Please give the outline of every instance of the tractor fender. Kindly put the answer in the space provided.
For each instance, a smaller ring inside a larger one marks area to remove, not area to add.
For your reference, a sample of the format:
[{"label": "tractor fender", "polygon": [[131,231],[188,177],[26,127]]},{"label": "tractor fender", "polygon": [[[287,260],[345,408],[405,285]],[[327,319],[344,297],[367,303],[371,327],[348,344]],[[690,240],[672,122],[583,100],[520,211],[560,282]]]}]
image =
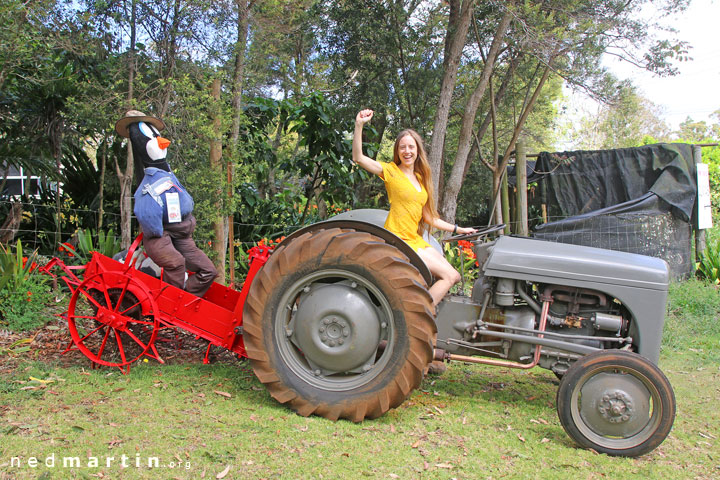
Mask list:
[{"label": "tractor fender", "polygon": [[[367,232],[382,239],[399,250],[408,257],[411,264],[417,268],[428,286],[432,285],[432,276],[427,266],[417,253],[405,242],[397,236],[383,227],[388,211],[380,209],[358,209],[342,213],[327,220],[304,227],[287,236],[280,244],[281,246],[306,233],[331,228],[347,228],[362,232]],[[440,245],[433,237],[426,234],[425,239],[432,246],[442,252]]]}]

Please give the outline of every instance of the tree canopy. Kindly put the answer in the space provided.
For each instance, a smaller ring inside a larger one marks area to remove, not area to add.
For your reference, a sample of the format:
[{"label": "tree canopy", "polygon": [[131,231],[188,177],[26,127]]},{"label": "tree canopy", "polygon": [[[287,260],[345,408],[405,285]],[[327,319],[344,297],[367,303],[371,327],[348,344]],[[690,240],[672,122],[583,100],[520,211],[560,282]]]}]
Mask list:
[{"label": "tree canopy", "polygon": [[[386,161],[388,146],[401,128],[414,127],[426,140],[438,188],[439,210],[448,222],[485,222],[506,165],[520,140],[529,150],[552,149],[562,132],[562,87],[580,89],[609,105],[600,117],[582,128],[600,133],[587,137],[577,128],[577,144],[610,148],[668,134],[651,103],[639,97],[633,85],[613,78],[601,65],[600,56],[613,54],[660,75],[672,75],[689,48],[668,29],[658,30],[642,12],[651,2],[552,0],[544,2],[506,2],[390,0],[265,0],[82,0],[8,0],[0,6],[0,162],[5,166],[22,166],[50,179],[69,182],[69,173],[97,177],[86,189],[64,189],[76,206],[99,211],[94,220],[123,232],[125,243],[132,237],[130,198],[133,188],[133,160],[125,142],[113,133],[113,124],[130,107],[164,118],[171,141],[169,161],[196,199],[200,235],[221,264],[228,246],[288,233],[299,226],[350,208],[386,206],[382,185],[352,165],[349,152],[350,125],[358,109],[371,108],[377,111],[366,139],[368,154]],[[682,128],[685,139],[719,134],[706,125],[695,125],[689,120]],[[651,4],[661,14],[683,11],[689,0],[665,0]],[[654,31],[665,32],[661,39],[652,36]],[[82,168],[59,168],[80,163]],[[57,230],[66,235],[69,224]],[[51,199],[61,209],[61,198]]]}]

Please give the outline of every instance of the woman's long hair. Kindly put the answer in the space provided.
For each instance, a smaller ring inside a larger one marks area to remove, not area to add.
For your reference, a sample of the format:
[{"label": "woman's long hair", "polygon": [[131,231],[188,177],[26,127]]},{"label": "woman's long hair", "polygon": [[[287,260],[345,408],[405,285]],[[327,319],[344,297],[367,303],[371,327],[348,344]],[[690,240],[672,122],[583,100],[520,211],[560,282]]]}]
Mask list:
[{"label": "woman's long hair", "polygon": [[[428,195],[427,201],[423,208],[423,214],[429,216],[434,219],[438,217],[437,211],[435,205],[435,201],[432,174],[427,158],[422,139],[416,131],[411,129],[405,129],[399,133],[396,139],[393,150],[393,162],[397,165],[401,164],[399,152],[399,143],[402,138],[409,135],[415,140],[417,147],[417,156],[414,165],[414,173],[416,173],[420,182],[425,189]],[[418,227],[418,234],[423,235],[425,231],[429,231],[430,225],[421,220]]]}]

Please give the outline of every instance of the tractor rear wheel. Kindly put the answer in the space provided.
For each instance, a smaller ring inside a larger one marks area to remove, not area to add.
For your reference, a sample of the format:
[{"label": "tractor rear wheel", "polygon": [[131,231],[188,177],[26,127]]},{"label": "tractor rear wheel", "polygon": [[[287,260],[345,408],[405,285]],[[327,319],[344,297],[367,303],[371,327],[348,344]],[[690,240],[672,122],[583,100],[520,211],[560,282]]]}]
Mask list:
[{"label": "tractor rear wheel", "polygon": [[421,274],[400,251],[371,234],[348,229],[331,228],[307,233],[278,248],[254,279],[244,310],[244,343],[256,375],[275,399],[304,416],[313,414],[334,420],[343,418],[358,422],[366,418],[376,418],[402,403],[420,383],[433,355],[433,339],[436,333],[432,301]]}]

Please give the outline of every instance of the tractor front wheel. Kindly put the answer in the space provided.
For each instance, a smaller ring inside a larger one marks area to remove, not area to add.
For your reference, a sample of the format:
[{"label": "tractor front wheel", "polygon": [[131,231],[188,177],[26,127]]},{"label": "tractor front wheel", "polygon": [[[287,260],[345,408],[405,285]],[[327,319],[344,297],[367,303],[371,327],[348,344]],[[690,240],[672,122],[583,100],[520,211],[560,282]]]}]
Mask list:
[{"label": "tractor front wheel", "polygon": [[334,420],[344,418],[357,422],[376,417],[401,404],[422,381],[423,373],[432,358],[435,329],[432,301],[420,273],[399,250],[373,235],[346,229],[331,228],[307,233],[278,248],[253,281],[244,312],[244,342],[256,375],[275,399],[304,416],[313,414]]},{"label": "tractor front wheel", "polygon": [[583,357],[574,363],[563,376],[557,394],[557,411],[562,425],[568,434],[580,445],[609,455],[635,457],[652,451],[667,437],[674,421],[676,407],[674,393],[668,380],[658,367],[640,355],[625,351],[602,351]]}]

